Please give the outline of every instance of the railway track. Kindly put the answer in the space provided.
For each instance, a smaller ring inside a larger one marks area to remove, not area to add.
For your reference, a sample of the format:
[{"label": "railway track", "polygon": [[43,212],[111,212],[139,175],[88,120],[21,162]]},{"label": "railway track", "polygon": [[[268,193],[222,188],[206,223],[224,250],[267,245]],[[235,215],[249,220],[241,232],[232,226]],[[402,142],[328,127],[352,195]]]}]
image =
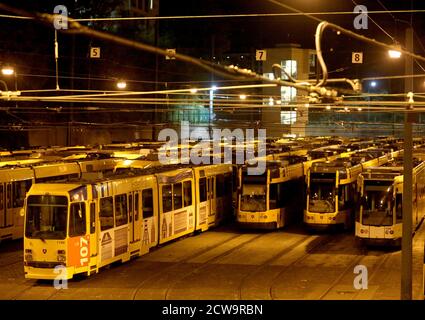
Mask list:
[{"label": "railway track", "polygon": [[[210,259],[206,261],[199,266],[194,268],[192,271],[181,278],[174,281],[172,285],[167,288],[164,295],[164,299],[167,299],[169,293],[175,284],[193,274],[198,272],[212,263],[229,254],[248,244],[253,242],[258,239],[265,236],[266,232],[262,234],[256,235],[250,239],[247,240],[234,247],[233,247]],[[172,265],[167,268],[162,270],[155,275],[150,278],[143,281],[135,291],[133,295],[134,300],[137,294],[142,287],[145,283],[162,274],[180,265],[187,263],[194,258],[199,256],[204,253],[206,253],[212,249],[219,247],[231,241],[246,235],[247,234],[243,234],[231,238],[223,242],[219,245],[215,245],[208,248],[190,256]]]},{"label": "railway track", "polygon": [[269,296],[271,300],[276,300],[276,289],[277,279],[278,279],[293,266],[307,258],[319,248],[321,248],[326,245],[333,241],[337,241],[347,235],[342,234],[337,234],[335,235],[331,234],[327,234],[316,243],[312,247],[308,248],[304,254],[293,261],[282,269],[270,282],[271,283],[269,291]]}]

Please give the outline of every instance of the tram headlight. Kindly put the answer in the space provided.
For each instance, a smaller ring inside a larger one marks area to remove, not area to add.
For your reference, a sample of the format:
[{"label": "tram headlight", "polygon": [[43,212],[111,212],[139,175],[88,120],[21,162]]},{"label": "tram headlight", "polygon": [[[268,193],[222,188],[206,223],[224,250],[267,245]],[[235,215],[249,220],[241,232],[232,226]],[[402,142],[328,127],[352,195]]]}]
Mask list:
[{"label": "tram headlight", "polygon": [[66,260],[66,254],[65,250],[58,250],[57,253],[58,253],[57,257],[57,261],[60,262],[65,262]]},{"label": "tram headlight", "polygon": [[25,249],[25,253],[24,257],[25,261],[33,261],[32,250],[30,249]]},{"label": "tram headlight", "polygon": [[388,234],[393,235],[394,233],[395,232],[391,229],[385,229],[385,234]]}]

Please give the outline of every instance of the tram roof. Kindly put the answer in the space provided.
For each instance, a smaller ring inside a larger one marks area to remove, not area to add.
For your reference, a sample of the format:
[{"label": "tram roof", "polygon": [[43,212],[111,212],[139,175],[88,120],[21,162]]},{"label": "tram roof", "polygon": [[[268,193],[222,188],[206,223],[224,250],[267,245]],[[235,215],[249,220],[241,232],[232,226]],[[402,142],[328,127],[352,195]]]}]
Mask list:
[{"label": "tram roof", "polygon": [[47,183],[33,184],[31,187],[29,196],[30,195],[34,194],[32,193],[39,194],[44,194],[48,193],[50,194],[67,193],[79,187],[81,187],[82,183],[60,183],[51,182]]}]

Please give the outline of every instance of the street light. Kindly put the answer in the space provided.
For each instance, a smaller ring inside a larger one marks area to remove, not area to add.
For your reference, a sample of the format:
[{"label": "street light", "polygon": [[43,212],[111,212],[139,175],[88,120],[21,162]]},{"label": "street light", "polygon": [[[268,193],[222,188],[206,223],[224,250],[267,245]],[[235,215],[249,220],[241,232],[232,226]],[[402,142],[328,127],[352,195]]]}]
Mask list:
[{"label": "street light", "polygon": [[12,66],[8,65],[3,65],[1,69],[1,72],[3,76],[9,77],[13,75],[14,76],[15,86],[15,91],[17,91],[17,74],[15,70]]},{"label": "street light", "polygon": [[9,66],[3,66],[1,71],[3,75],[8,76],[13,75],[15,72],[13,68]]},{"label": "street light", "polygon": [[399,51],[393,50],[389,50],[388,53],[390,57],[390,58],[397,59],[401,57],[401,52]]},{"label": "street light", "polygon": [[401,49],[400,45],[396,45],[395,44],[394,49],[388,50],[389,57],[393,59],[399,59],[401,57],[401,53],[400,49]]},{"label": "street light", "polygon": [[121,80],[116,83],[118,84],[116,84],[118,89],[122,89],[121,90],[126,88],[127,87],[127,83],[125,81]]}]

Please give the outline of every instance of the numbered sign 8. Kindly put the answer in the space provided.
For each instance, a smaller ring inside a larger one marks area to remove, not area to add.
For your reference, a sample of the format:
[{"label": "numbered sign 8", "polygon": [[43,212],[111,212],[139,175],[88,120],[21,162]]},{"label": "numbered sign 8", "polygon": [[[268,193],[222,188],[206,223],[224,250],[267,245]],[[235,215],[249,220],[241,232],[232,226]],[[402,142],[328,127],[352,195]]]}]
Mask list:
[{"label": "numbered sign 8", "polygon": [[355,64],[362,64],[363,62],[363,53],[361,52],[353,52],[352,55],[352,63]]}]

